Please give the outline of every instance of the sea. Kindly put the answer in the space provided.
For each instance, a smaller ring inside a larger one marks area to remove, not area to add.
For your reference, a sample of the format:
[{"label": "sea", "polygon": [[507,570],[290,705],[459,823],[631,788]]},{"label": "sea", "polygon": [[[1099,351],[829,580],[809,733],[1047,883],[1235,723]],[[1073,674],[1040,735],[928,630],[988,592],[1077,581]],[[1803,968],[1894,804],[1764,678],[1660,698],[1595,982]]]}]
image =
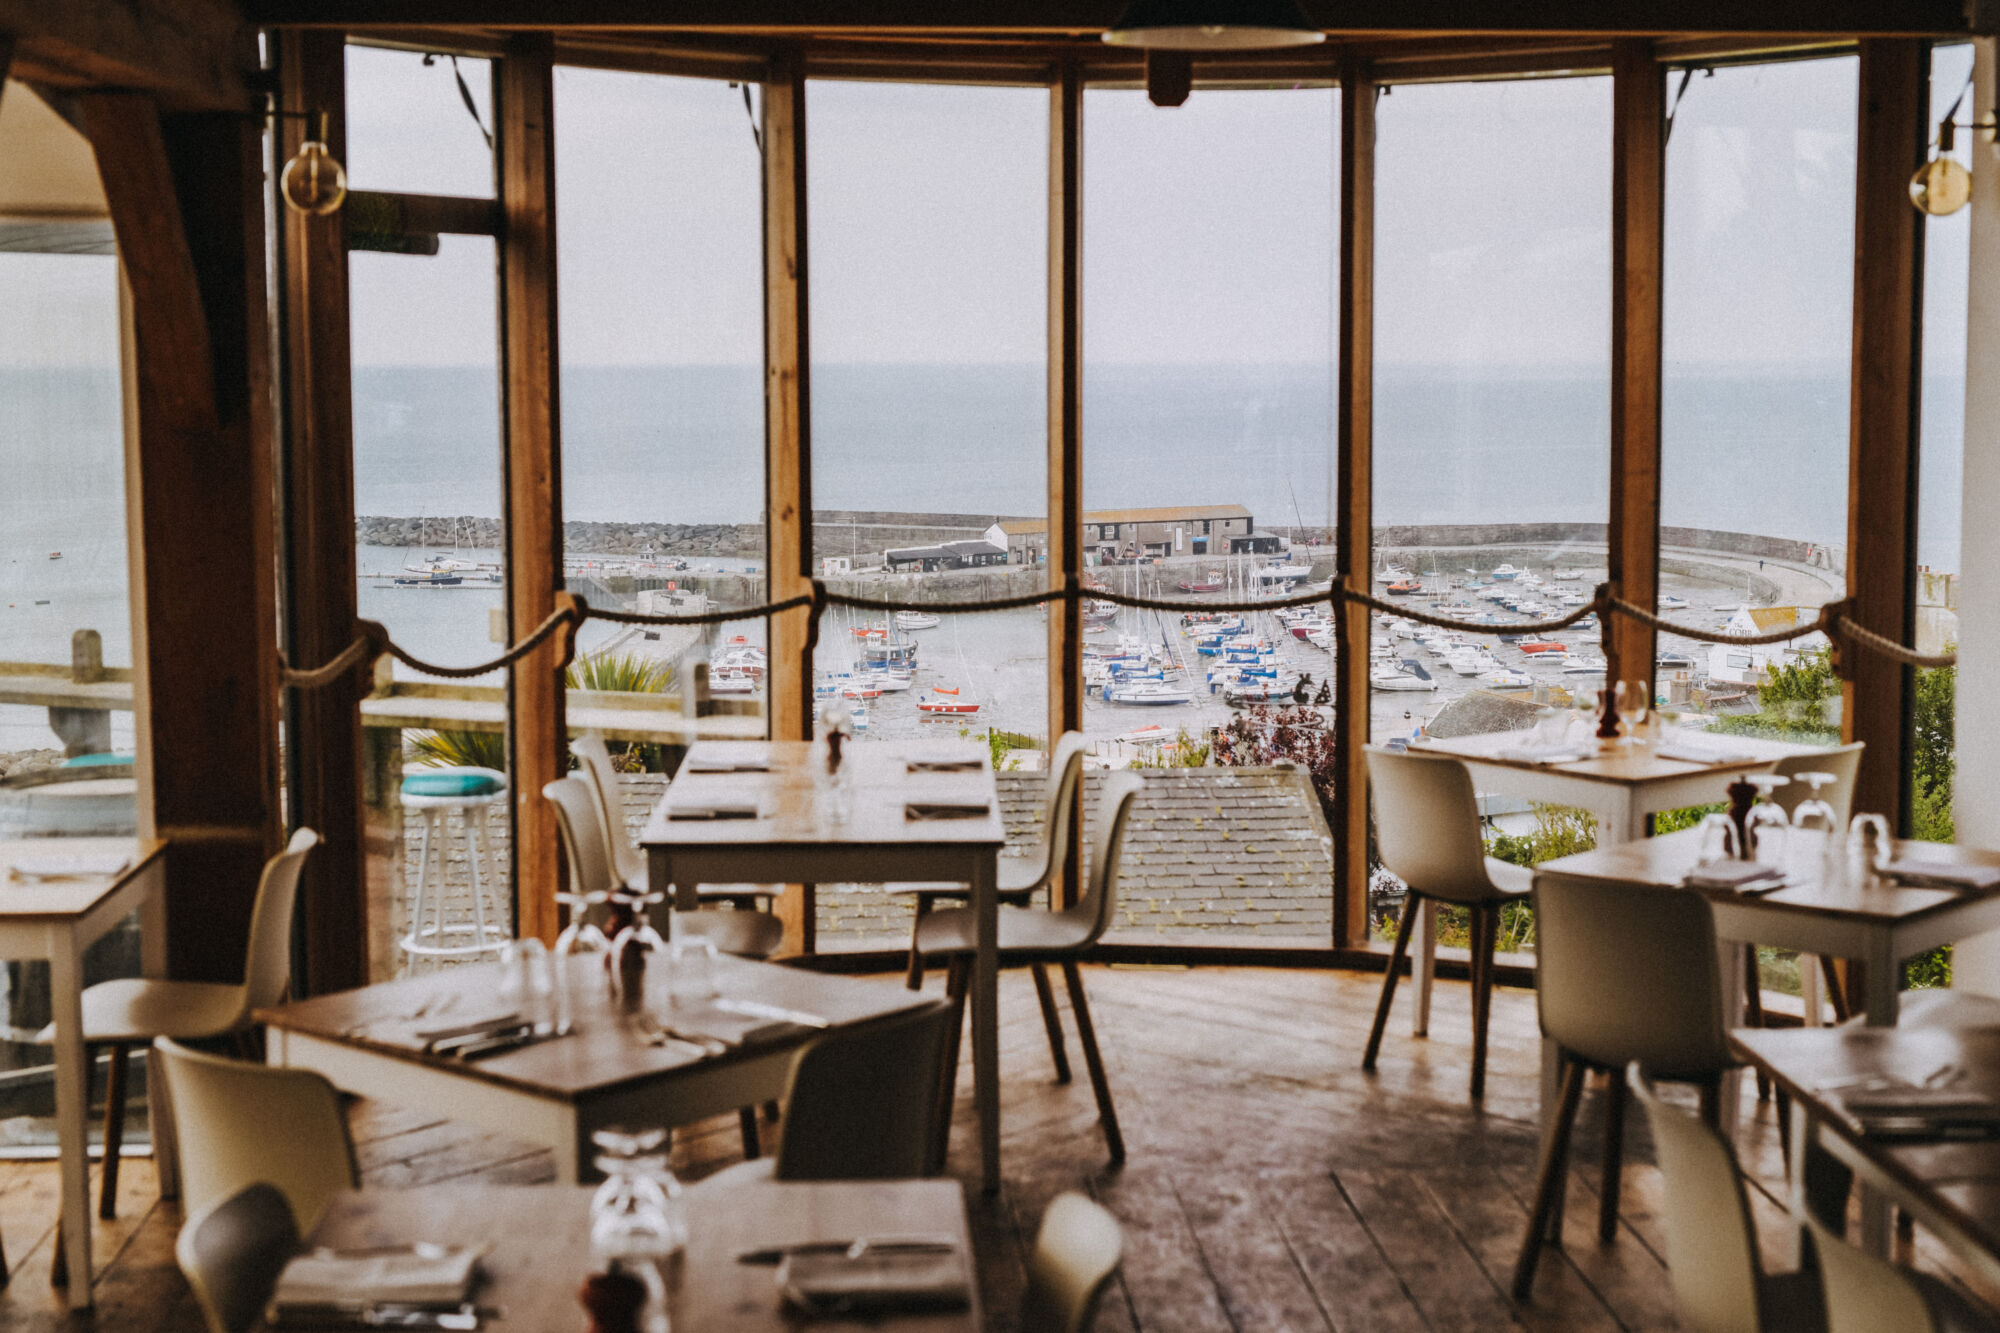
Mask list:
[{"label": "sea", "polygon": [[[1261,525],[1323,526],[1333,508],[1334,388],[1324,365],[1091,365],[1084,380],[1085,506],[1095,508],[1237,503]],[[1375,390],[1375,511],[1379,525],[1604,520],[1608,502],[1609,385],[1603,366],[1558,371],[1397,365],[1379,370]],[[73,629],[98,629],[108,665],[130,665],[119,387],[108,369],[0,368],[0,660],[66,662]],[[815,508],[1028,515],[1045,512],[1045,383],[1040,365],[852,365],[812,367],[812,489]],[[562,380],[564,514],[579,521],[752,522],[762,507],[763,381],[757,366],[569,367]],[[1848,394],[1846,365],[1684,366],[1669,367],[1663,400],[1663,522],[1837,544],[1845,538]],[[501,513],[497,370],[491,367],[361,366],[355,370],[356,505],[360,514],[439,517]],[[1043,709],[1041,617],[1035,612],[955,618],[923,637],[939,671],[990,702],[981,719],[1033,731]],[[362,613],[384,619],[413,651],[445,661],[474,661],[489,652],[488,612],[499,592],[386,589],[363,581]],[[1934,569],[1957,569],[1962,381],[1935,374],[1926,378],[1920,558]],[[54,743],[41,710],[0,706],[0,751]],[[396,569],[411,552],[362,550],[361,570]],[[881,703],[885,727],[910,699]]]}]

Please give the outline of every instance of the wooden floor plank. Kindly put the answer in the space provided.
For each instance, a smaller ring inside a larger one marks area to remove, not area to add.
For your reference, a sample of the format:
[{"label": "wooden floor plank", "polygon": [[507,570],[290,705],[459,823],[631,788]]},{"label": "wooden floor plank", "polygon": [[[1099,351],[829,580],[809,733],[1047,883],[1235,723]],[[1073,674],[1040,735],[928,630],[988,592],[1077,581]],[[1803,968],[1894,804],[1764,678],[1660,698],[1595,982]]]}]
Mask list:
[{"label": "wooden floor plank", "polygon": [[1231,1175],[1220,1179],[1189,1176],[1178,1182],[1177,1192],[1225,1309],[1234,1327],[1247,1333],[1304,1333],[1308,1330],[1329,1329],[1333,1326],[1318,1294],[1296,1262],[1255,1181]]},{"label": "wooden floor plank", "polygon": [[1330,1174],[1265,1180],[1260,1191],[1291,1257],[1317,1295],[1320,1307],[1340,1333],[1417,1333],[1427,1327],[1408,1289],[1396,1274]]},{"label": "wooden floor plank", "polygon": [[1355,1171],[1343,1173],[1339,1180],[1350,1203],[1432,1327],[1438,1330],[1519,1328],[1509,1303],[1433,1202],[1413,1171]]},{"label": "wooden floor plank", "polygon": [[1176,1329],[1196,1333],[1234,1330],[1204,1254],[1175,1191],[1170,1170],[1146,1165],[1128,1168],[1100,1186],[1096,1197],[1117,1217],[1126,1234],[1121,1278],[1138,1325],[1145,1329]]}]

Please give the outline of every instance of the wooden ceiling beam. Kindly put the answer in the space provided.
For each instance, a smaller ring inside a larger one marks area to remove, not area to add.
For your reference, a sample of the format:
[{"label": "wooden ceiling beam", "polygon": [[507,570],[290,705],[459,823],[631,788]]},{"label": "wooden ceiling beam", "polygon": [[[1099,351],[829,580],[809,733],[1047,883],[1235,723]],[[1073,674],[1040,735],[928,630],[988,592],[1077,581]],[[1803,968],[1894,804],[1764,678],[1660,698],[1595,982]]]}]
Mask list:
[{"label": "wooden ceiling beam", "polygon": [[0,32],[10,35],[16,43],[12,77],[56,88],[115,88],[147,91],[167,110],[248,109],[251,96],[249,76],[256,66],[254,36],[237,5],[225,0],[0,0]]}]

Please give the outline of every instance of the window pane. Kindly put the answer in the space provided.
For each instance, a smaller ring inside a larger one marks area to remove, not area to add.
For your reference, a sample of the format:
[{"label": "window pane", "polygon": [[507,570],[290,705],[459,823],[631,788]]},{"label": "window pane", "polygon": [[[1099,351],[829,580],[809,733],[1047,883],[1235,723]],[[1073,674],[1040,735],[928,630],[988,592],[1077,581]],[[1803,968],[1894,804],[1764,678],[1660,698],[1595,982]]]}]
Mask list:
[{"label": "window pane", "polygon": [[[493,155],[487,138],[494,126],[490,62],[476,57],[428,56],[414,52],[350,45],[347,49],[347,174],[351,189],[488,197],[495,195]],[[476,112],[467,110],[458,83],[460,78]]]},{"label": "window pane", "polygon": [[[1046,511],[1046,280],[1048,95],[1045,89],[812,82],[809,88],[811,147],[809,166],[813,558],[835,589],[913,600],[994,598],[1042,588],[1044,571],[1007,560],[1008,527],[1042,520]],[[1036,609],[894,620],[835,609],[823,621],[815,664],[818,690],[829,699],[848,693],[871,738],[967,735],[1022,749],[1008,763],[1037,759],[1047,737],[1045,619]],[[857,897],[851,907],[821,886],[821,948],[839,948],[866,935],[907,941],[906,916],[889,915],[878,894]],[[868,670],[914,652],[914,672]]]},{"label": "window pane", "polygon": [[[1327,87],[1248,91],[1200,88],[1179,109],[1153,107],[1142,90],[1089,89],[1084,108],[1085,557],[1091,578],[1114,591],[1196,601],[1293,592],[1331,575],[1334,449],[1332,361],[1336,303],[1338,92]],[[1166,837],[1171,821],[1145,822],[1132,834],[1145,875],[1127,888],[1114,929],[1120,937],[1325,945],[1331,938],[1330,866],[1312,773],[1323,773],[1332,663],[1330,627],[1315,617],[1287,623],[1269,612],[1232,617],[1123,611],[1102,603],[1084,639],[1087,729],[1112,762],[1203,766],[1152,776],[1147,799],[1204,818],[1196,846]],[[1226,746],[1213,743],[1219,727],[1242,732]],[[1297,724],[1272,741],[1279,712]],[[1304,773],[1274,767],[1276,758],[1296,759]]]},{"label": "window pane", "polygon": [[[1673,123],[1667,161],[1662,482],[1663,558],[1689,573],[1662,577],[1662,609],[1670,616],[1753,634],[1811,617],[1812,609],[1843,594],[1846,543],[1856,118],[1856,61],[1847,58],[1722,68],[1687,80]],[[1751,649],[1749,667],[1731,665],[1729,654],[1666,636],[1661,647],[1688,653],[1703,712],[1759,713],[1758,692],[1771,668],[1824,650],[1824,643]],[[1803,723],[1776,715],[1715,725],[1795,732],[1803,738],[1837,739],[1838,705],[1835,697]]]},{"label": "window pane", "polygon": [[[723,82],[563,68],[555,71],[566,570],[569,585],[597,605],[665,614],[763,601],[764,463],[760,161],[741,91]],[[634,831],[662,784],[671,756],[662,743],[686,740],[685,705],[731,716],[704,721],[700,735],[764,734],[763,620],[712,627],[641,628],[591,620],[579,634],[572,694],[570,724],[607,731],[619,766],[628,770]],[[650,150],[635,157],[626,138],[601,133],[606,124],[645,126]],[[696,701],[697,664],[706,661],[711,701]]]}]

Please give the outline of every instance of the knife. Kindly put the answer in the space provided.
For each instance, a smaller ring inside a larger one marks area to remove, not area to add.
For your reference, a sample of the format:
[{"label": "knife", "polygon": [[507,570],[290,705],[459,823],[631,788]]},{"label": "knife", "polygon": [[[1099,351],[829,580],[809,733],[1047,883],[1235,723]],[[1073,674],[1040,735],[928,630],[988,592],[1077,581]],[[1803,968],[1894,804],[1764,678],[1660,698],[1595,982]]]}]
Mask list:
[{"label": "knife", "polygon": [[735,1257],[738,1263],[751,1265],[776,1266],[790,1255],[808,1253],[847,1253],[856,1259],[864,1254],[878,1252],[918,1253],[943,1253],[956,1251],[960,1245],[950,1237],[932,1236],[890,1237],[866,1237],[770,1247],[742,1252]]},{"label": "knife", "polygon": [[448,1307],[415,1304],[355,1302],[274,1305],[266,1317],[274,1328],[388,1328],[448,1330],[478,1330],[483,1316],[498,1315],[499,1311],[465,1303]]},{"label": "knife", "polygon": [[720,1011],[744,1017],[762,1018],[817,1029],[826,1029],[832,1026],[832,1020],[817,1014],[770,1004],[755,1000],[725,997],[714,1001],[713,1007]]}]

